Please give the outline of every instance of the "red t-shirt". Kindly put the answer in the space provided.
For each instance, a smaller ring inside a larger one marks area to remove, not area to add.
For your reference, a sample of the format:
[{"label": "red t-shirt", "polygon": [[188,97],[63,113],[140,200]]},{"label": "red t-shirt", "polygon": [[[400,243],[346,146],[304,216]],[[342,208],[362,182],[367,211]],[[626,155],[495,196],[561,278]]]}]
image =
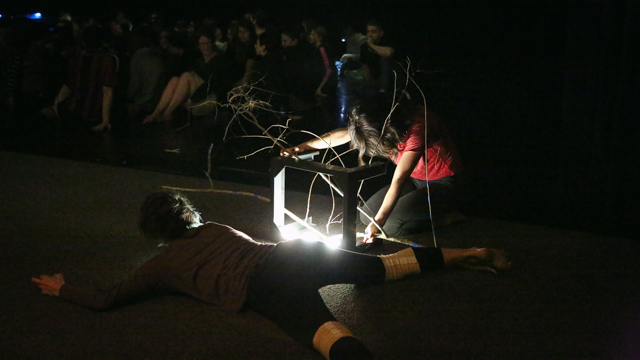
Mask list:
[{"label": "red t-shirt", "polygon": [[445,126],[437,115],[429,109],[427,112],[427,129],[426,133],[427,139],[425,143],[425,125],[424,108],[421,108],[413,114],[414,121],[404,138],[404,142],[398,145],[399,151],[394,160],[397,165],[405,152],[415,152],[426,153],[426,163],[424,154],[412,172],[411,177],[421,180],[434,180],[450,176],[462,170],[462,163],[455,146]]}]

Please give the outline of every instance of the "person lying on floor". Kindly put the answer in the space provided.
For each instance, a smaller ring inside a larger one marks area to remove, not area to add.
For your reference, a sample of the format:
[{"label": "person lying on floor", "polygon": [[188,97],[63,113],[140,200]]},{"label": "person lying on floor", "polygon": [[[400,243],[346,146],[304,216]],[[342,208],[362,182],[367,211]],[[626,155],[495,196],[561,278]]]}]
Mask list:
[{"label": "person lying on floor", "polygon": [[309,243],[295,240],[269,244],[258,243],[247,235],[228,226],[212,222],[203,223],[202,218],[186,197],[177,193],[157,192],[149,195],[141,206],[139,222],[140,229],[146,237],[166,242],[160,253],[143,264],[131,275],[107,290],[85,288],[66,284],[62,274],[32,278],[44,294],[58,296],[73,303],[97,310],[107,310],[145,295],[166,293],[178,291],[225,310],[236,312],[245,309],[251,309],[274,322],[295,340],[318,351],[327,359],[374,359],[370,350],[343,325],[338,323],[325,304],[318,290],[327,285],[343,283],[356,284],[376,284],[446,267],[453,267],[471,262],[492,267],[497,270],[508,270],[511,266],[504,251],[485,248],[475,249],[408,248],[390,255],[375,256],[328,248],[324,243]]}]

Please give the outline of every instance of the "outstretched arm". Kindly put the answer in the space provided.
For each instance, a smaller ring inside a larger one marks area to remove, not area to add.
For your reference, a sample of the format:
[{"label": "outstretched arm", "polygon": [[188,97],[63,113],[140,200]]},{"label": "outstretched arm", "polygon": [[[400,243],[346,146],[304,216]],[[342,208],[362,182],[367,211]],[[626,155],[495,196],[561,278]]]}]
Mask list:
[{"label": "outstretched arm", "polygon": [[135,271],[132,275],[117,283],[109,289],[104,289],[79,287],[67,284],[61,274],[50,275],[41,275],[39,278],[35,277],[31,279],[41,289],[43,294],[57,296],[78,305],[97,310],[106,310],[135,300],[149,294],[155,293],[163,289],[160,278],[165,271],[156,264],[147,262]]},{"label": "outstretched arm", "polygon": [[318,138],[315,138],[291,148],[281,150],[280,155],[289,157],[295,154],[301,154],[313,150],[325,149],[331,147],[342,145],[349,142],[351,138],[348,132],[347,128],[338,128],[322,135]]}]

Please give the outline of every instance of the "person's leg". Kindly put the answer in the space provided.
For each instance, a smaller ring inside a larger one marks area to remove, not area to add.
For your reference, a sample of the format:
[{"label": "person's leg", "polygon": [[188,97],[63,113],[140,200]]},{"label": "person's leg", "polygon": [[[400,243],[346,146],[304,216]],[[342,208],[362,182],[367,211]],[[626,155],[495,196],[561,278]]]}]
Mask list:
[{"label": "person's leg", "polygon": [[461,265],[470,260],[476,260],[474,264],[490,266],[500,270],[506,270],[511,266],[503,252],[491,249],[449,249],[427,248],[408,248],[393,254],[381,256],[374,256],[356,253],[338,249],[332,249],[321,243],[310,243],[299,241],[291,241],[278,244],[271,255],[255,271],[250,280],[247,295],[247,307],[273,321],[294,339],[321,352],[326,359],[369,359],[373,357],[367,348],[342,325],[338,323],[324,303],[317,290],[325,285],[341,283],[370,284],[397,280],[409,275],[418,274],[448,266],[452,267]]},{"label": "person's leg", "polygon": [[198,76],[191,72],[186,72],[181,75],[179,79],[172,97],[162,116],[164,120],[171,120],[173,112],[177,109],[177,107],[185,103],[189,97],[203,82]]},{"label": "person's leg", "polygon": [[[290,241],[278,245],[272,254],[255,271],[250,280],[247,295],[247,307],[277,324],[284,331],[295,340],[306,346],[316,349],[327,359],[372,359],[373,355],[361,341],[356,338],[345,326],[336,321],[318,291],[324,281],[319,275],[324,271],[322,265],[324,250],[324,244],[299,241]],[[376,257],[369,257],[374,261],[380,262]],[[317,251],[320,256],[315,256]]]},{"label": "person's leg", "polygon": [[172,77],[169,81],[164,90],[162,94],[159,102],[156,107],[154,111],[144,119],[144,123],[148,123],[159,120],[162,115],[165,111],[169,105],[173,97],[179,81],[179,77]]},{"label": "person's leg", "polygon": [[[382,205],[385,197],[390,185],[387,185],[379,190],[366,201],[362,208],[372,219],[376,214]],[[400,194],[400,198],[417,189],[414,183],[410,181],[406,181],[402,189]],[[359,213],[360,220],[363,224],[367,225],[371,222],[366,216],[361,213]],[[387,231],[386,227],[384,231]]]},{"label": "person's leg", "polygon": [[[402,236],[427,231],[431,228],[431,216],[433,216],[433,227],[438,228],[450,225],[460,220],[461,215],[455,212],[457,201],[457,189],[453,178],[445,178],[429,182],[429,188],[426,187],[426,183],[418,180],[407,181],[399,199],[393,211],[387,220],[383,228],[388,236]],[[382,203],[388,187],[387,186],[369,199],[366,204],[366,211],[375,215]],[[363,223],[366,219],[361,215]]]}]

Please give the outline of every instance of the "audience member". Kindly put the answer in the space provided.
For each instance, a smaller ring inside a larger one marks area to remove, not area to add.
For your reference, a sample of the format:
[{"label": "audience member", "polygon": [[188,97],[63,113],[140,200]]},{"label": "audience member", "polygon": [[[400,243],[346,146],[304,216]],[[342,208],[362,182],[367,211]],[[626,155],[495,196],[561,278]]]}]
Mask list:
[{"label": "audience member", "polygon": [[20,48],[19,31],[13,23],[11,26],[0,28],[0,104],[3,106],[14,107],[16,99],[20,91],[22,69],[25,52]]},{"label": "audience member", "polygon": [[299,43],[301,42],[298,38],[300,32],[290,29],[284,29],[281,34],[282,57],[283,63],[283,70],[285,78],[285,83],[284,90],[287,95],[294,95],[297,97],[304,97],[305,92],[309,92],[312,95],[316,88],[310,91],[306,91],[306,78],[305,73],[311,54]]},{"label": "audience member", "polygon": [[148,123],[156,121],[168,121],[172,119],[173,113],[181,104],[188,108],[208,100],[214,100],[222,96],[229,87],[229,63],[224,53],[220,52],[214,43],[216,35],[209,29],[203,29],[198,40],[198,45],[202,56],[198,61],[193,71],[186,72],[179,76],[171,78],[164,91],[158,104],[152,114],[145,118],[144,123]]},{"label": "audience member", "polygon": [[357,69],[362,67],[362,63],[360,61],[360,51],[362,46],[367,40],[367,36],[356,31],[351,27],[347,27],[343,33],[343,41],[345,44],[345,52],[342,56],[340,61],[342,62],[341,69],[344,70],[350,70]]},{"label": "audience member", "polygon": [[327,36],[327,32],[325,28],[321,26],[317,26],[311,31],[309,40],[316,48],[316,54],[314,58],[314,64],[311,70],[311,75],[314,81],[320,84],[315,89],[315,96],[325,97],[327,96],[326,91],[330,86],[335,85],[330,83],[332,76],[335,76],[334,66],[332,57],[325,42]]},{"label": "audience member", "polygon": [[273,25],[268,22],[268,15],[263,11],[257,11],[251,14],[250,20],[254,25],[256,36],[256,41],[260,42],[262,47],[263,45],[267,51],[274,52],[280,48],[279,43],[279,34],[277,30]]},{"label": "audience member", "polygon": [[160,45],[162,49],[162,53],[165,75],[165,79],[170,79],[175,76],[179,76],[183,73],[191,69],[193,63],[192,52],[187,51],[188,45],[188,41],[186,34],[176,32],[172,29],[165,29],[160,34]]},{"label": "audience member", "polygon": [[319,25],[317,21],[311,18],[303,20],[301,24],[303,28],[300,34],[300,41],[304,43],[309,43],[310,41],[310,37],[311,31]]},{"label": "audience member", "polygon": [[105,37],[104,30],[96,25],[91,25],[83,29],[82,36],[85,50],[71,59],[69,63],[67,79],[59,91],[51,109],[46,109],[42,112],[50,117],[53,115],[63,117],[70,116],[78,118],[93,125],[92,129],[96,131],[111,129],[110,116],[113,98],[113,90],[116,85],[116,60],[114,56],[106,52],[103,48]]},{"label": "audience member", "polygon": [[360,71],[365,83],[380,92],[386,92],[390,90],[392,77],[392,61],[395,50],[386,37],[385,32],[380,22],[373,20],[367,23],[367,42],[361,46],[360,54],[360,58],[363,65]]},{"label": "audience member", "polygon": [[256,56],[255,46],[256,42],[255,27],[251,21],[244,19],[239,22],[236,36],[230,40],[227,50],[227,54],[231,62],[231,78],[235,87],[244,85],[251,82],[251,77],[256,64]]},{"label": "audience member", "polygon": [[158,43],[158,35],[154,28],[150,25],[142,25],[135,30],[133,34],[133,41],[139,49],[134,52],[130,62],[130,70],[129,85],[127,89],[128,109],[129,116],[133,118],[144,112],[148,113],[153,111],[160,98],[165,83],[164,70],[164,66],[162,58],[162,53]]}]

